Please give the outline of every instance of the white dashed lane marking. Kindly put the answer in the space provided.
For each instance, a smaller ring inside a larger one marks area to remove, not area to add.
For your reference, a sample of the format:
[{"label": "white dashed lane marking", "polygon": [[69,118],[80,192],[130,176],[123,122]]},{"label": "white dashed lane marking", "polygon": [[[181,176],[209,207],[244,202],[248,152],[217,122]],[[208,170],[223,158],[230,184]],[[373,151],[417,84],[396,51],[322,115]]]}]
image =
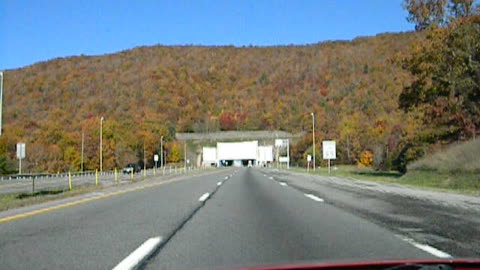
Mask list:
[{"label": "white dashed lane marking", "polygon": [[428,245],[418,243],[412,239],[400,236],[399,236],[401,239],[416,247],[417,248],[429,253],[437,257],[442,258],[449,258],[453,257],[451,255],[436,248]]},{"label": "white dashed lane marking", "polygon": [[160,244],[163,238],[159,237],[150,238],[123,260],[119,264],[112,269],[115,270],[128,270],[137,268],[143,260],[144,260],[154,252]]},{"label": "white dashed lane marking", "polygon": [[323,199],[316,196],[312,194],[304,194],[305,196],[313,200],[320,202],[324,202],[324,201]]},{"label": "white dashed lane marking", "polygon": [[204,202],[210,195],[209,193],[204,193],[199,199],[200,202]]}]

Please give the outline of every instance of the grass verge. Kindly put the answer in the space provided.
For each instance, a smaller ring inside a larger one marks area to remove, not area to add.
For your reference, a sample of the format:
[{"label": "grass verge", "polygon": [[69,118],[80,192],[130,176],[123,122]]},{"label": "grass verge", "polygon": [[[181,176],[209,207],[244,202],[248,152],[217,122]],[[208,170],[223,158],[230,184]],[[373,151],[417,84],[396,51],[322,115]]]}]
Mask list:
[{"label": "grass verge", "polygon": [[401,177],[397,183],[402,184],[439,189],[445,191],[452,191],[465,194],[479,196],[480,194],[480,174],[476,173],[461,172],[455,173],[432,171],[414,170]]},{"label": "grass verge", "polygon": [[24,192],[20,193],[14,193],[0,194],[0,211],[4,211],[10,209],[41,203],[49,201],[61,199],[91,192],[102,189],[102,186],[89,185],[87,186],[82,186],[76,187],[72,190],[64,189],[56,189],[44,190],[33,193],[28,193]]},{"label": "grass verge", "polygon": [[[480,196],[480,174],[474,173],[459,172],[455,173],[421,170],[413,170],[402,176],[399,172],[393,171],[376,171],[370,168],[359,168],[355,166],[342,165],[340,166],[336,166],[336,170],[332,170],[330,176],[352,179],[400,184],[402,185],[418,187],[433,189],[441,191],[461,193],[469,195]],[[319,168],[314,173],[311,169],[308,173],[318,175],[329,176],[327,168]],[[290,170],[305,173],[306,169],[297,168],[293,168]]]},{"label": "grass verge", "polygon": [[[359,168],[355,166],[351,165],[342,165],[338,166],[332,167],[331,174],[329,175],[327,168],[317,168],[314,173],[311,169],[309,173],[313,174],[326,176],[332,176],[346,178],[352,178],[362,180],[382,182],[392,182],[401,177],[402,176],[399,172],[393,171],[376,171],[370,168]],[[302,172],[306,173],[306,170],[302,168],[291,168],[292,171]]]}]

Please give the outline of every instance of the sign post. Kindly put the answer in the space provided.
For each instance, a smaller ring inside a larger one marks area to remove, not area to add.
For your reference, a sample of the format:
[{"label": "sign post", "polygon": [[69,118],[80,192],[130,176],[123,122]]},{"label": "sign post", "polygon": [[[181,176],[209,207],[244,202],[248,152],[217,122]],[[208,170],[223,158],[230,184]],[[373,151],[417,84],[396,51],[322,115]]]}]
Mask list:
[{"label": "sign post", "polygon": [[154,170],[154,175],[156,175],[156,170],[158,163],[157,165],[159,157],[157,153],[156,155],[155,153],[154,158],[155,165]]},{"label": "sign post", "polygon": [[[289,168],[290,163],[289,144],[289,139],[275,139],[275,145],[277,152],[277,159],[279,162],[280,163],[286,163],[287,167],[288,170]],[[286,156],[280,156],[280,149],[286,149]]]},{"label": "sign post", "polygon": [[23,173],[22,172],[22,159],[24,159],[26,154],[26,148],[25,143],[17,143],[17,148],[16,146],[17,151],[16,155],[19,160],[19,174]]},{"label": "sign post", "polygon": [[328,161],[328,169],[329,175],[331,172],[331,166],[330,162],[332,159],[336,159],[336,142],[334,141],[323,141],[322,143],[323,155],[323,159],[329,160]]},{"label": "sign post", "polygon": [[311,155],[307,155],[307,173],[309,170],[309,166],[312,159],[312,156]]}]

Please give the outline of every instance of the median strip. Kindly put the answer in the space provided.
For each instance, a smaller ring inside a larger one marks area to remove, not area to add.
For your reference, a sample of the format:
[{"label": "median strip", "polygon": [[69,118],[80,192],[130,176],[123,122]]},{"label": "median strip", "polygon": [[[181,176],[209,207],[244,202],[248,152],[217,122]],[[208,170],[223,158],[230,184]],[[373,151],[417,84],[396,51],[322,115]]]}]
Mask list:
[{"label": "median strip", "polygon": [[0,224],[11,221],[45,213],[85,203],[106,198],[131,192],[145,189],[184,180],[190,178],[182,177],[169,180],[165,180],[158,183],[145,184],[141,186],[105,193],[102,195],[92,196],[92,194],[86,194],[92,197],[83,198],[73,201],[58,204],[58,205],[51,206],[35,210],[28,211],[20,214],[16,214],[0,218]]},{"label": "median strip", "polygon": [[151,238],[146,241],[139,247],[116,266],[112,270],[126,270],[135,269],[146,259],[158,248],[162,240],[160,236],[158,237]]}]

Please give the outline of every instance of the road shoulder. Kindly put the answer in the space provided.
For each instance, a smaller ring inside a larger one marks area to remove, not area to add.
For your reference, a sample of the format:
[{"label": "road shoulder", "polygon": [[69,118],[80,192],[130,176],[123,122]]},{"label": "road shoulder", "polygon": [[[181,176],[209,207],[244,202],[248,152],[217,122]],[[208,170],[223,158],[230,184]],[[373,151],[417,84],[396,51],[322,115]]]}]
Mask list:
[{"label": "road shoulder", "polygon": [[316,195],[325,199],[326,202],[377,223],[399,234],[449,251],[452,255],[462,257],[478,257],[480,253],[480,197],[434,191],[392,184],[347,179],[343,178],[313,175],[309,174],[272,169],[265,169],[264,171],[274,176],[276,180],[284,182],[296,189]]}]

